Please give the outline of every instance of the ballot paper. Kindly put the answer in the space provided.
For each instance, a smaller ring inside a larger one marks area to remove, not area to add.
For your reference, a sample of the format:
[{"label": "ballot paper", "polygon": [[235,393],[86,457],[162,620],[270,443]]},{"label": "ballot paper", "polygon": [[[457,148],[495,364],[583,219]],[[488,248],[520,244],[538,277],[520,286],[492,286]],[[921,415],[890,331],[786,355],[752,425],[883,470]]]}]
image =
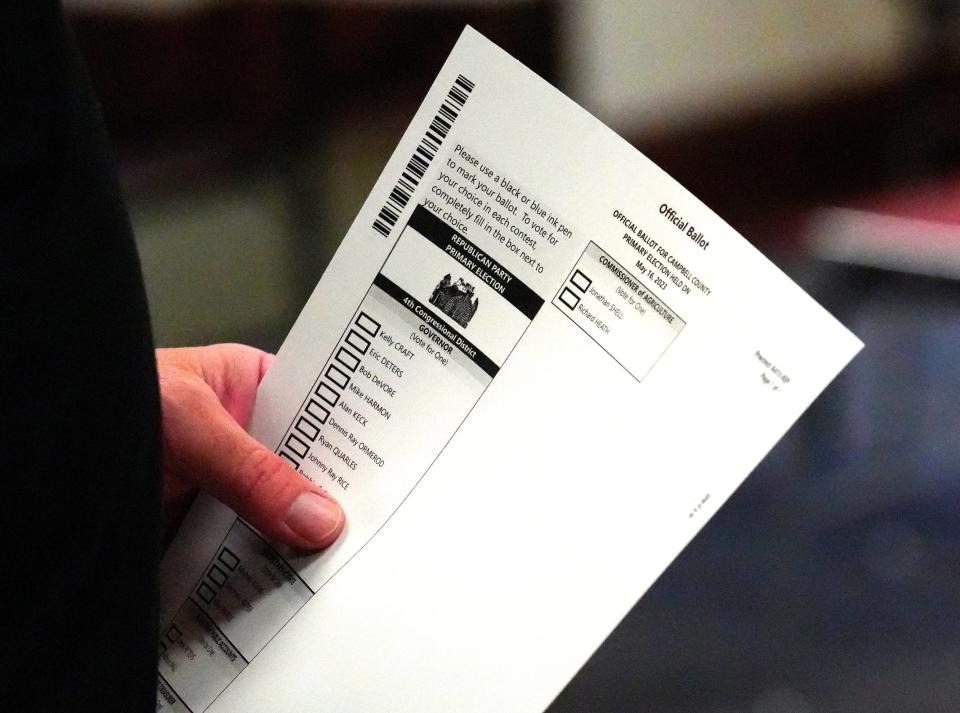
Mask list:
[{"label": "ballot paper", "polygon": [[157,704],[161,711],[542,712],[641,596],[862,344],[708,208],[612,131],[472,29],[465,29],[288,337],[257,395],[250,432],[312,481],[336,495],[349,518],[343,536],[325,552],[306,557],[273,545],[226,508],[206,498],[198,501],[164,560]]}]

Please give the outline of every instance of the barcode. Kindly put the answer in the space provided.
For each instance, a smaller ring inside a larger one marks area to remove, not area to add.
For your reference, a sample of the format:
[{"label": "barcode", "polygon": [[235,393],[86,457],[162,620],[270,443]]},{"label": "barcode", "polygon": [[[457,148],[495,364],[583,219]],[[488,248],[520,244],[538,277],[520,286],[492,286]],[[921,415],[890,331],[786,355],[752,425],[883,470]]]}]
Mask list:
[{"label": "barcode", "polygon": [[408,162],[400,178],[389,195],[387,202],[382,208],[372,227],[386,238],[397,221],[401,212],[408,202],[414,190],[421,180],[464,105],[470,93],[474,87],[474,83],[460,74],[452,86],[413,155]]}]

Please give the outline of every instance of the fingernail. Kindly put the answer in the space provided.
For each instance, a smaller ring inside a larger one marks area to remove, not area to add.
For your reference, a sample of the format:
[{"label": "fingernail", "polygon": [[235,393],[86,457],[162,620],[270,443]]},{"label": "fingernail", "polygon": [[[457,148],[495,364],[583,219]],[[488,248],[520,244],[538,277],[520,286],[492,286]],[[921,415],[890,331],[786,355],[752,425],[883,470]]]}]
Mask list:
[{"label": "fingernail", "polygon": [[294,500],[287,512],[285,523],[291,530],[317,547],[324,547],[332,543],[336,538],[343,526],[345,518],[344,512],[338,503],[313,491],[305,491]]}]

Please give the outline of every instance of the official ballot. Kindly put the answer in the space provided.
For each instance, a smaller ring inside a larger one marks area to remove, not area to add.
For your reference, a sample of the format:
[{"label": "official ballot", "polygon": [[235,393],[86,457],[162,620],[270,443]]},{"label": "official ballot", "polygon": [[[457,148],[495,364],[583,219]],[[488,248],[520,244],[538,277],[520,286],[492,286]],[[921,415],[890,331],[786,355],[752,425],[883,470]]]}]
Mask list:
[{"label": "official ballot", "polygon": [[199,499],[164,559],[157,706],[161,711],[542,712],[633,605],[862,344],[707,207],[600,122],[469,27],[461,36],[281,349],[257,396],[250,432],[304,475],[337,496],[348,516],[344,535],[327,551],[306,557],[273,545],[226,507]]}]

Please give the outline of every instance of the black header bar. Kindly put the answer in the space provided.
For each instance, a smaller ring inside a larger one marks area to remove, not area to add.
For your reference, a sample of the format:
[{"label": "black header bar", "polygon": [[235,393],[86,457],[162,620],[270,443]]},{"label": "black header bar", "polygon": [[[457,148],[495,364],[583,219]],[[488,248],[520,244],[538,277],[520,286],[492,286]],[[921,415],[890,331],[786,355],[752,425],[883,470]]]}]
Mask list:
[{"label": "black header bar", "polygon": [[407,224],[414,229],[469,270],[528,318],[532,320],[536,315],[544,301],[535,292],[476,245],[421,205],[417,205]]},{"label": "black header bar", "polygon": [[419,319],[430,327],[443,339],[459,350],[492,378],[498,373],[499,367],[487,356],[461,334],[450,326],[446,320],[440,317],[418,300],[382,274],[378,274],[374,280],[374,284],[399,303],[405,307]]}]

